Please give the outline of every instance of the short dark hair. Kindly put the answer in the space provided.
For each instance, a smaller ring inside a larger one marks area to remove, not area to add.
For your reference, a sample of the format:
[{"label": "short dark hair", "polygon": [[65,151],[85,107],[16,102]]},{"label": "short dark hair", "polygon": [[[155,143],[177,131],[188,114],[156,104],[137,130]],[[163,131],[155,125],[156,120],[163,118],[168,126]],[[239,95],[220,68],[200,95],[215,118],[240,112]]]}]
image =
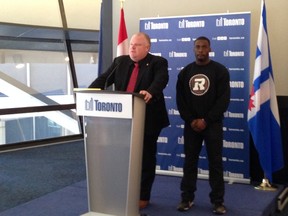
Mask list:
[{"label": "short dark hair", "polygon": [[196,41],[201,40],[206,40],[208,43],[210,47],[210,41],[207,37],[203,36],[200,36],[199,38],[198,36],[194,42],[194,45]]}]

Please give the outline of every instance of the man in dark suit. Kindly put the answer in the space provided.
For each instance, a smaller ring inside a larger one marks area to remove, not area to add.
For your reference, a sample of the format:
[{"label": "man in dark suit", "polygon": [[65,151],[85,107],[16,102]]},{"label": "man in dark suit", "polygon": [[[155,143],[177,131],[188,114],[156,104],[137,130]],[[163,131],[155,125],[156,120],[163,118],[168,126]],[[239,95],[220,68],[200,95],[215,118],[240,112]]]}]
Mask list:
[{"label": "man in dark suit", "polygon": [[[151,44],[149,36],[146,34],[141,32],[133,35],[130,41],[129,50],[129,55],[124,55],[115,58],[112,64],[107,70],[91,83],[90,88],[99,88],[104,89],[108,86],[114,84],[116,91],[128,91],[138,93],[143,95],[146,106],[145,125],[143,149],[142,166],[141,186],[139,206],[140,209],[145,208],[149,203],[152,187],[155,177],[157,142],[158,137],[162,129],[169,125],[169,121],[164,98],[163,91],[167,84],[169,79],[168,70],[168,63],[166,59],[162,57],[153,55],[149,53]],[[134,67],[139,67],[138,75],[137,75],[135,87],[130,88],[128,84],[131,76]]]}]

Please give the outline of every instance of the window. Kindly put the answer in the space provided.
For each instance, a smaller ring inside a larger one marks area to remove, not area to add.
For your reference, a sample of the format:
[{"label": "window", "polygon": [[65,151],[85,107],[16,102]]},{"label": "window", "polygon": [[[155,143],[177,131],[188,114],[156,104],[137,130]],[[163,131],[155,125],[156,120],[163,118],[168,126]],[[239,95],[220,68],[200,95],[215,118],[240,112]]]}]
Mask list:
[{"label": "window", "polygon": [[[99,1],[92,10],[90,5],[84,3],[92,4],[90,0],[85,0],[78,4],[74,5],[75,1],[59,1],[63,3],[67,11],[59,9],[58,5],[58,1],[45,1],[47,5],[47,10],[56,14],[56,21],[45,22],[50,18],[45,11],[45,17],[37,10],[34,11],[28,10],[32,18],[24,20],[20,18],[22,14],[15,18],[15,12],[7,11],[6,15],[11,12],[16,20],[21,22],[21,20],[29,24],[16,24],[7,22],[6,17],[0,17],[0,145],[12,144],[75,135],[81,135],[81,127],[79,119],[75,112],[75,100],[73,90],[76,87],[87,87],[97,75],[98,71],[98,47],[99,31],[95,29],[90,29],[90,25],[83,26],[80,18],[75,19],[75,13],[83,7],[89,8],[88,12],[93,11],[99,18]],[[37,25],[31,24],[37,16],[43,16]],[[67,20],[61,22],[60,15],[66,14]],[[6,2],[5,8],[10,8],[8,2]],[[66,23],[68,26],[61,27],[62,23]],[[22,8],[18,4],[18,8],[25,9],[24,3]],[[91,18],[88,13],[85,18]],[[33,7],[41,6],[36,3]],[[41,10],[45,8],[42,3]],[[50,23],[55,26],[49,26]],[[92,22],[99,23],[95,20]]]}]

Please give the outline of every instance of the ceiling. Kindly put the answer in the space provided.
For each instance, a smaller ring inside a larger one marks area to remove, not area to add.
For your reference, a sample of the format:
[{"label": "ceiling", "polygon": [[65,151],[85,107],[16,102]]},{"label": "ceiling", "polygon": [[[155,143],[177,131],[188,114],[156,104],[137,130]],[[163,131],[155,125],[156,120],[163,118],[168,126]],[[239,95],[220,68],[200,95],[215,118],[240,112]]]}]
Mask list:
[{"label": "ceiling", "polygon": [[66,57],[70,48],[73,53],[74,58],[80,61],[91,57],[96,58],[98,54],[99,44],[99,35],[100,12],[101,0],[48,0],[37,1],[31,0],[24,1],[12,0],[1,5],[0,22],[0,63],[9,63],[13,62],[16,55],[20,55],[25,63],[40,62],[57,62],[63,58],[58,56]]},{"label": "ceiling", "polygon": [[12,24],[0,23],[0,50],[29,50],[52,51],[65,51],[65,46],[64,41],[67,40],[71,41],[72,51],[83,52],[98,52],[99,35],[99,31],[69,29],[65,31],[65,30],[59,28],[43,27],[38,26],[18,25]]}]

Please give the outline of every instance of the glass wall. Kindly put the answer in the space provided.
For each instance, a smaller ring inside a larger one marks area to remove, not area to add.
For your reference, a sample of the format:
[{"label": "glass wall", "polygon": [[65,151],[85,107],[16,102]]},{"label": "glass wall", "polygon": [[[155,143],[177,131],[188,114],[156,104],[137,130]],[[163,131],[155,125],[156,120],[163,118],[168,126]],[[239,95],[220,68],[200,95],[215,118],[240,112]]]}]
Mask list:
[{"label": "glass wall", "polygon": [[[83,0],[63,1],[59,0],[19,1],[5,1],[3,6],[6,11],[6,16],[0,15],[0,145],[3,145],[61,137],[67,137],[73,135],[82,135],[80,121],[75,112],[75,97],[72,89],[80,87],[87,87],[97,75],[99,27],[94,23],[99,23],[100,1]],[[80,15],[83,13],[82,9],[86,9],[86,17]]]}]

